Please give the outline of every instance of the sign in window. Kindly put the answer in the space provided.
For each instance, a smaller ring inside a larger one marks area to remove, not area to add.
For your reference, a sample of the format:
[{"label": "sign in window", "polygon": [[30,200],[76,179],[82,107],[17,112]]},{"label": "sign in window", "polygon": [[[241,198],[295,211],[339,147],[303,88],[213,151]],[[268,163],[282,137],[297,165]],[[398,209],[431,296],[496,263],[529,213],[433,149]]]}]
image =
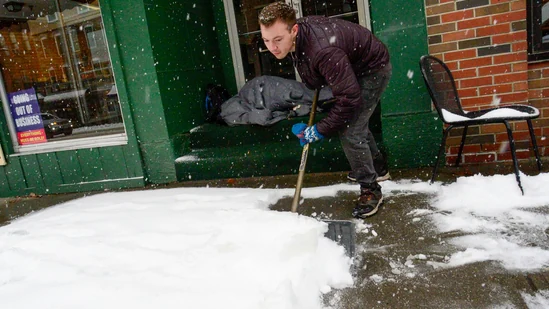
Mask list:
[{"label": "sign in window", "polygon": [[[15,151],[24,152],[25,146],[33,144],[33,149],[46,148],[48,144],[57,143],[56,149],[63,149],[62,141],[69,147],[73,147],[81,139],[94,139],[93,143],[100,143],[102,137],[118,137],[122,140],[127,140],[116,85],[99,5],[99,1],[43,0],[26,0],[20,12],[6,12],[6,21],[0,25],[0,56],[1,76],[4,87],[3,92],[4,110],[10,129]],[[89,148],[89,143],[81,143]]]},{"label": "sign in window", "polygon": [[37,98],[34,88],[23,90],[8,94],[11,113],[12,118],[14,122],[17,134],[17,138],[20,145],[43,143],[47,141],[43,123]]}]

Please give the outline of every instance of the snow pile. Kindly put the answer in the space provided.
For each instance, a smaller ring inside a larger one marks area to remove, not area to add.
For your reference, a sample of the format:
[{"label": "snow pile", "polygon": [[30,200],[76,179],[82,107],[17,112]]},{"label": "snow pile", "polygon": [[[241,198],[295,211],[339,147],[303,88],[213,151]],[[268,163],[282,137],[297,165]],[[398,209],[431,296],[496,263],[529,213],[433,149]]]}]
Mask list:
[{"label": "snow pile", "polygon": [[253,309],[321,308],[320,295],[334,288],[342,288],[353,284],[353,279],[349,271],[351,262],[342,248],[323,236],[328,227],[325,223],[291,213],[270,211],[266,208],[290,190],[179,188],[175,189],[102,194],[76,200],[24,217],[0,229],[0,297],[3,308],[43,308],[46,304],[52,308],[247,308]]},{"label": "snow pile", "polygon": [[466,250],[451,255],[449,262],[449,266],[457,266],[469,263],[488,260],[500,261],[505,268],[513,270],[534,270],[549,266],[549,248],[546,231],[549,227],[549,213],[546,208],[549,204],[549,191],[546,186],[549,182],[549,174],[543,173],[535,176],[521,175],[522,185],[526,194],[522,196],[513,174],[506,175],[459,177],[456,182],[448,185],[441,186],[432,206],[438,210],[432,216],[433,221],[441,232],[461,231],[469,235],[454,238],[449,242]]}]

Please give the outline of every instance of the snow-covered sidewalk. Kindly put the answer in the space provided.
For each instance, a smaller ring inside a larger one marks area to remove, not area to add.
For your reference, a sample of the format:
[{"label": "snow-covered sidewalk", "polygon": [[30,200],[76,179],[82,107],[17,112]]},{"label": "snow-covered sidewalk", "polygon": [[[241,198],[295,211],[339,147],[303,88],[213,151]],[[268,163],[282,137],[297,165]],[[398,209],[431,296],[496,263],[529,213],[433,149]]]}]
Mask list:
[{"label": "snow-covered sidewalk", "polygon": [[[327,225],[307,216],[269,210],[269,205],[294,194],[292,189],[232,188],[182,188],[99,194],[71,201],[28,215],[0,228],[0,308],[21,309],[50,308],[163,308],[314,309],[325,308],[320,296],[333,290],[353,286],[352,260],[345,256],[344,249],[323,236]],[[432,234],[460,231],[467,235],[451,239],[457,249],[436,267],[450,268],[481,261],[494,261],[512,271],[535,271],[549,266],[549,249],[546,244],[549,215],[546,209],[549,205],[549,174],[522,177],[526,195],[521,196],[513,175],[461,177],[454,183],[446,185],[407,180],[383,182],[383,191],[389,204],[392,197],[420,194],[431,196],[429,207],[408,213],[410,221],[420,216],[431,221],[435,229]],[[303,188],[303,198],[335,197],[339,191],[356,191],[356,185],[341,184],[323,187]],[[533,301],[542,302],[547,300],[544,293],[530,297]],[[357,232],[364,233],[369,225],[357,224]],[[374,285],[383,281],[374,274],[370,274]],[[425,255],[418,254],[414,258],[425,259]]]}]

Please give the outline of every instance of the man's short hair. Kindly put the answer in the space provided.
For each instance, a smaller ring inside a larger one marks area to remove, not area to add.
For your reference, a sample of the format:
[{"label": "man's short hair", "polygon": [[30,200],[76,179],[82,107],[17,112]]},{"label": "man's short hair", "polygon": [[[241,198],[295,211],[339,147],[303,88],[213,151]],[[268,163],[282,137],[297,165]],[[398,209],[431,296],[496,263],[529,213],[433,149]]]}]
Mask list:
[{"label": "man's short hair", "polygon": [[260,24],[266,27],[271,27],[278,19],[288,25],[288,30],[290,30],[296,22],[296,13],[294,9],[289,5],[283,2],[275,2],[268,5],[262,9],[258,17]]}]

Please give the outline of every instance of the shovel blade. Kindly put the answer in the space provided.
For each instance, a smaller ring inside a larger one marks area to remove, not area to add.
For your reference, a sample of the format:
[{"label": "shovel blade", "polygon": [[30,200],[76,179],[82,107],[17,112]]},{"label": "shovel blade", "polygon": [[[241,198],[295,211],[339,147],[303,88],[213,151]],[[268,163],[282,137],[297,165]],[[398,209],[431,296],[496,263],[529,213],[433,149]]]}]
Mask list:
[{"label": "shovel blade", "polygon": [[322,220],[328,224],[328,230],[324,236],[334,241],[345,248],[346,253],[349,257],[353,257],[355,253],[355,240],[356,236],[355,229],[355,225],[352,221],[338,220]]}]

